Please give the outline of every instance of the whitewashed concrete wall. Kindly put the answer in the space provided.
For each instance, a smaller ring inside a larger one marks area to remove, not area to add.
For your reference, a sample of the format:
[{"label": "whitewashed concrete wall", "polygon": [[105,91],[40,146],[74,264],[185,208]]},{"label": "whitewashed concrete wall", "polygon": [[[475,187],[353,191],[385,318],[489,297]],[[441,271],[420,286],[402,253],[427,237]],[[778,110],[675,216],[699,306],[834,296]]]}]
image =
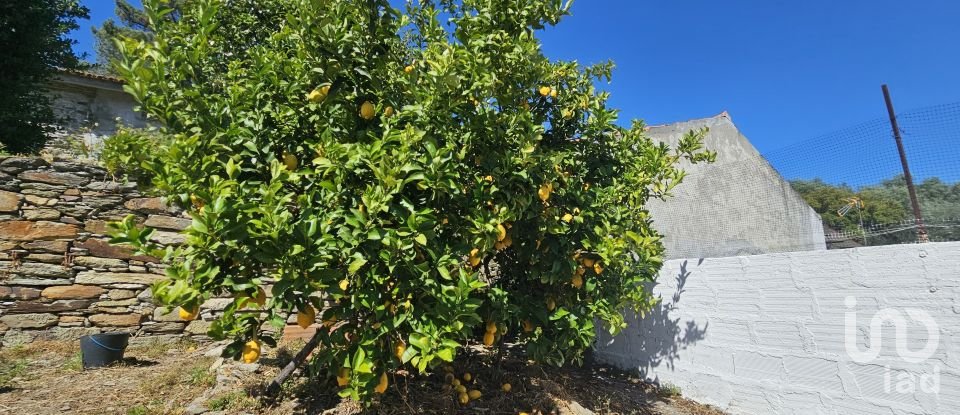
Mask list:
[{"label": "whitewashed concrete wall", "polygon": [[656,291],[663,297],[662,305],[642,318],[631,321],[630,327],[614,339],[601,334],[596,353],[598,360],[639,372],[651,380],[680,387],[684,396],[738,414],[960,414],[960,264],[960,243],[953,242],[693,260],[671,260],[664,265]]}]

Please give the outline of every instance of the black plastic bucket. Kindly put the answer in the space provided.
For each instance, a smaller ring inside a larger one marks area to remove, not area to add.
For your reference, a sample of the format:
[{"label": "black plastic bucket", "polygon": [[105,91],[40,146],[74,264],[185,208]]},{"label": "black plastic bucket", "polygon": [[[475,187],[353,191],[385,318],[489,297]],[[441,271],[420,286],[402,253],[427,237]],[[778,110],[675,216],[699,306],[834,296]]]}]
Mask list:
[{"label": "black plastic bucket", "polygon": [[107,366],[122,360],[129,338],[129,333],[107,333],[84,336],[80,338],[80,345],[82,357],[82,363],[84,368],[94,368]]}]

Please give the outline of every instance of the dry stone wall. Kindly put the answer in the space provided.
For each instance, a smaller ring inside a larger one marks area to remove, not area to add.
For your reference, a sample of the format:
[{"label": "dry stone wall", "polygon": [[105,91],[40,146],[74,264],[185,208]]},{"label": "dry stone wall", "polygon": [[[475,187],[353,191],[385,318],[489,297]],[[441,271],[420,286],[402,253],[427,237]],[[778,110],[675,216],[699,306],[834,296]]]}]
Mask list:
[{"label": "dry stone wall", "polygon": [[[41,339],[68,339],[87,334],[109,331],[126,331],[141,335],[166,336],[203,335],[209,327],[209,321],[182,322],[175,314],[164,315],[151,301],[149,285],[163,277],[164,267],[154,258],[135,254],[131,250],[108,244],[107,224],[133,213],[146,225],[156,228],[154,239],[163,244],[181,243],[184,237],[178,232],[190,225],[190,220],[157,198],[142,194],[135,184],[113,181],[103,168],[69,161],[48,161],[41,158],[15,157],[0,157],[0,336],[5,346]],[[212,304],[207,304],[202,315],[209,318]]]}]

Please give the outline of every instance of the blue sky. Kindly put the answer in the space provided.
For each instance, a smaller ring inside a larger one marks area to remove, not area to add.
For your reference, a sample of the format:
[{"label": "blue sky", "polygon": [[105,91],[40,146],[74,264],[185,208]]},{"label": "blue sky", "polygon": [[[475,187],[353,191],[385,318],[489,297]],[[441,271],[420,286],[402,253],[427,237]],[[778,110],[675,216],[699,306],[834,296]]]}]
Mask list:
[{"label": "blue sky", "polygon": [[[572,16],[542,34],[545,54],[553,58],[592,63],[613,59],[618,66],[612,83],[605,87],[612,92],[612,105],[621,109],[623,118],[642,118],[652,125],[715,115],[725,110],[762,153],[775,152],[785,146],[886,116],[879,85],[889,83],[898,110],[960,101],[960,0],[724,0],[575,0]],[[113,0],[82,0],[91,10],[91,18],[76,33],[78,51],[94,52],[90,27],[113,15]]]}]

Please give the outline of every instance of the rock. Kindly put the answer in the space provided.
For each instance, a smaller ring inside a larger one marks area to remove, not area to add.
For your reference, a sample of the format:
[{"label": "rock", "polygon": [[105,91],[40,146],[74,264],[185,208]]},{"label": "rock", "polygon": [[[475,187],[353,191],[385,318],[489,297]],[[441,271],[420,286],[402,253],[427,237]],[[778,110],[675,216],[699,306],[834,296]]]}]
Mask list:
[{"label": "rock", "polygon": [[82,327],[86,319],[80,316],[59,316],[59,322],[58,326],[63,327]]},{"label": "rock", "polygon": [[109,181],[96,181],[88,184],[85,188],[89,190],[100,191],[118,191],[121,187],[121,183],[117,182]]},{"label": "rock", "polygon": [[87,220],[84,227],[84,230],[93,234],[106,235],[109,229],[107,225],[108,221],[98,220]]},{"label": "rock", "polygon": [[[226,346],[226,344],[222,344],[209,350],[204,353],[204,356],[209,357],[221,357]],[[218,360],[220,360],[222,365],[222,358]]]},{"label": "rock", "polygon": [[34,262],[23,262],[15,266],[13,262],[4,261],[0,263],[0,273],[6,273],[23,277],[48,277],[59,278],[68,277],[72,275],[72,270],[59,264],[54,264]]},{"label": "rock", "polygon": [[58,300],[51,303],[44,303],[33,301],[21,301],[17,302],[6,310],[8,314],[54,313],[58,313],[66,311],[85,309],[90,305],[90,300]]},{"label": "rock", "polygon": [[54,254],[36,253],[32,253],[27,255],[26,259],[30,261],[37,262],[49,263],[54,264],[62,264],[64,259],[63,255]]},{"label": "rock", "polygon": [[0,162],[0,167],[12,169],[23,169],[44,167],[49,165],[44,159],[37,157],[9,157]]},{"label": "rock", "polygon": [[0,336],[9,330],[9,327],[2,323],[0,323]]},{"label": "rock", "polygon": [[89,321],[96,326],[122,327],[137,326],[140,324],[141,318],[142,316],[134,314],[96,314],[89,317]]},{"label": "rock", "polygon": [[185,329],[185,332],[195,335],[206,335],[210,328],[212,323],[208,321],[196,320],[190,322]]},{"label": "rock", "polygon": [[73,239],[77,237],[78,228],[74,225],[55,222],[41,221],[36,222],[30,221],[8,221],[6,222],[0,222],[0,234],[9,240],[22,241],[28,241],[58,239]]},{"label": "rock", "polygon": [[69,241],[58,240],[56,241],[35,241],[22,244],[22,247],[33,252],[46,252],[63,253],[67,251],[69,247]]},{"label": "rock", "polygon": [[128,298],[130,299],[117,300],[113,300],[101,301],[94,304],[95,307],[125,307],[135,305],[139,302],[136,298]]},{"label": "rock", "polygon": [[0,299],[17,300],[31,300],[39,298],[41,294],[41,290],[25,287],[16,287],[0,286]]},{"label": "rock", "polygon": [[229,305],[235,301],[231,298],[212,298],[207,300],[201,304],[201,309],[208,309],[212,311],[222,311]]},{"label": "rock", "polygon": [[34,341],[39,333],[43,332],[32,330],[25,331],[17,329],[10,329],[4,333],[2,344],[3,347],[14,347],[30,343]]},{"label": "rock", "polygon": [[557,405],[560,409],[559,414],[562,415],[594,415],[594,412],[590,410],[585,408],[576,401],[570,401],[563,405]]},{"label": "rock", "polygon": [[167,229],[181,231],[191,226],[192,220],[188,218],[184,218],[161,215],[150,215],[144,223],[145,226],[162,229]]},{"label": "rock", "polygon": [[52,209],[25,208],[22,213],[22,215],[25,219],[32,220],[56,220],[60,218],[61,214],[58,210]]},{"label": "rock", "polygon": [[151,241],[164,245],[179,245],[185,243],[187,238],[186,235],[179,233],[175,232],[159,231],[155,231],[150,237]]},{"label": "rock", "polygon": [[119,259],[109,258],[102,258],[94,256],[78,256],[74,258],[73,263],[76,265],[92,268],[127,268],[127,262]]},{"label": "rock", "polygon": [[38,339],[63,341],[74,340],[78,339],[83,336],[98,334],[102,331],[98,328],[74,327],[54,327],[46,331],[38,334]]},{"label": "rock", "polygon": [[59,318],[53,314],[17,314],[13,315],[8,315],[0,316],[0,322],[1,322],[11,328],[16,328],[20,329],[25,328],[31,328],[33,329],[49,327],[55,325],[59,322]]},{"label": "rock", "polygon": [[183,331],[185,324],[177,322],[148,322],[143,324],[142,329],[147,332],[156,333],[178,333]]},{"label": "rock", "polygon": [[137,297],[135,291],[129,290],[116,289],[112,290],[108,293],[108,297],[112,300],[120,300]]},{"label": "rock", "polygon": [[131,199],[124,203],[124,207],[128,209],[140,212],[158,214],[165,213],[168,208],[165,202],[160,198],[134,198],[136,199]]},{"label": "rock", "polygon": [[89,178],[84,177],[69,173],[46,171],[26,171],[18,175],[18,179],[25,181],[36,182],[73,187],[81,186],[89,182]]},{"label": "rock", "polygon": [[206,401],[205,397],[202,396],[195,399],[184,409],[184,415],[200,415],[209,412],[209,409],[205,405]]},{"label": "rock", "polygon": [[68,279],[47,279],[25,278],[11,278],[2,282],[7,285],[39,286],[48,286],[69,285],[73,283]]},{"label": "rock", "polygon": [[0,212],[17,212],[19,208],[21,198],[19,194],[13,192],[5,191],[0,190]]},{"label": "rock", "polygon": [[44,298],[55,299],[92,299],[99,298],[106,290],[100,287],[87,285],[70,285],[68,286],[56,286],[45,288],[41,294]]},{"label": "rock", "polygon": [[31,195],[27,195],[25,198],[26,201],[31,204],[37,206],[53,206],[57,204],[59,200],[55,199],[45,198],[37,196]]},{"label": "rock", "polygon": [[111,258],[128,260],[133,259],[146,262],[160,262],[156,258],[140,255],[134,255],[134,251],[130,248],[111,244],[105,240],[92,238],[78,244],[77,245],[78,248],[86,249],[90,256],[94,256],[104,258]]},{"label": "rock", "polygon": [[153,301],[152,291],[149,287],[139,293],[137,296],[137,299],[145,303],[152,303]]},{"label": "rock", "polygon": [[157,307],[153,312],[152,316],[152,320],[159,322],[182,322],[176,309],[171,310],[169,313],[166,313],[163,307]]},{"label": "rock", "polygon": [[79,284],[104,285],[105,284],[127,284],[150,285],[165,278],[157,274],[145,273],[120,273],[93,271],[87,271],[77,274],[75,281]]}]

